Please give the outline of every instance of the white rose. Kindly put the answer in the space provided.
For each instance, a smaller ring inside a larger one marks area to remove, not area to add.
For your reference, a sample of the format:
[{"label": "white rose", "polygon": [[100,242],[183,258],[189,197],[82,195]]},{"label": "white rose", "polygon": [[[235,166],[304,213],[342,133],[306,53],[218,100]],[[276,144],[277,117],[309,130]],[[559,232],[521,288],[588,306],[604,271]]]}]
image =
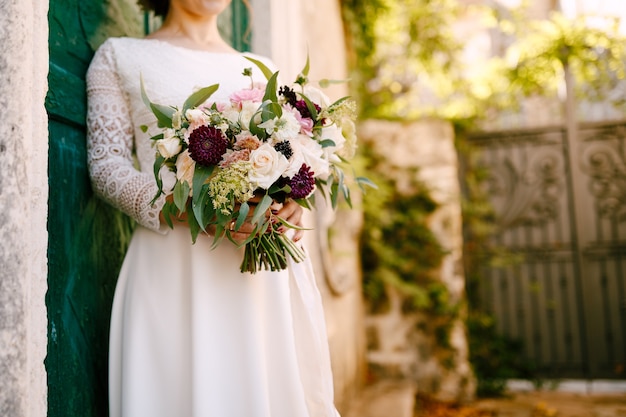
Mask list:
[{"label": "white rose", "polygon": [[208,122],[208,116],[201,109],[195,108],[191,108],[193,109],[188,109],[185,114],[185,116],[191,125],[192,124],[204,124]]},{"label": "white rose", "polygon": [[252,163],[252,168],[249,172],[250,182],[256,187],[267,189],[284,173],[285,169],[289,166],[289,162],[282,153],[278,152],[268,143],[265,143],[257,149],[251,152],[250,159]]},{"label": "white rose", "polygon": [[167,159],[171,158],[177,155],[182,150],[182,146],[178,137],[172,136],[168,136],[166,131],[165,137],[156,141],[156,148],[160,155]]},{"label": "white rose", "polygon": [[313,139],[305,135],[299,135],[295,139],[291,141],[291,146],[294,153],[294,158],[299,157],[311,168],[316,178],[326,179],[330,173],[329,166],[329,162],[324,158],[325,154],[321,145]]}]

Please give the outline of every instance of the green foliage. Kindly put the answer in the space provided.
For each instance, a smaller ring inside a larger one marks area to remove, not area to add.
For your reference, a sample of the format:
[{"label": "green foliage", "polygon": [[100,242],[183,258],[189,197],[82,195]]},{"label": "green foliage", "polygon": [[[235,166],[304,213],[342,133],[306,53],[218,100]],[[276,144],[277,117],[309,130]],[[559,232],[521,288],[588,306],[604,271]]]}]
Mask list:
[{"label": "green foliage", "polygon": [[506,380],[514,378],[532,378],[533,366],[521,357],[520,352],[522,347],[520,342],[503,336],[498,333],[492,316],[476,311],[471,311],[466,322],[468,328],[470,359],[478,382],[477,395],[482,396],[500,396],[506,391]]},{"label": "green foliage", "polygon": [[[440,106],[446,106],[439,97],[449,96],[462,87],[457,56],[461,46],[452,34],[452,23],[460,9],[456,0],[343,0],[343,9],[348,30],[351,34],[353,67],[358,69],[352,77],[358,87],[357,95],[360,102],[363,117],[392,119],[421,117],[426,114],[435,114]],[[430,101],[424,101],[425,96],[431,97]]]},{"label": "green foliage", "polygon": [[[367,226],[362,232],[361,243],[364,277],[364,290],[374,312],[384,307],[386,299],[385,286],[390,285],[395,287],[408,298],[404,308],[428,310],[438,314],[444,314],[449,311],[447,291],[443,285],[433,279],[432,273],[440,264],[445,252],[427,225],[427,218],[438,206],[430,196],[427,188],[416,179],[416,169],[402,169],[392,166],[370,149],[366,149],[366,169],[372,179],[378,186],[378,191],[364,194],[364,215]],[[400,191],[399,183],[408,184]]]},{"label": "green foliage", "polygon": [[[514,93],[526,96],[534,94],[556,94],[559,84],[563,79],[564,66],[569,66],[576,78],[580,95],[590,99],[604,99],[608,88],[614,87],[617,80],[623,79],[626,75],[626,67],[624,61],[626,54],[626,46],[625,39],[617,33],[617,21],[613,21],[608,30],[601,29],[591,25],[588,18],[567,19],[562,14],[554,13],[546,20],[523,21],[515,20],[510,26],[517,41],[508,48],[505,58],[508,68],[507,77],[511,82],[511,89]],[[507,25],[505,20],[500,26]]]}]

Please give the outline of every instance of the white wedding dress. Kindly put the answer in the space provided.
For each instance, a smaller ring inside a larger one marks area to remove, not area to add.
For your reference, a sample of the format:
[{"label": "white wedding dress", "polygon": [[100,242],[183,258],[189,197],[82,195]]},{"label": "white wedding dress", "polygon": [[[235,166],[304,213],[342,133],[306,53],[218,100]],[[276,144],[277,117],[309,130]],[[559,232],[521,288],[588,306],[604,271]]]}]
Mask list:
[{"label": "white wedding dress", "polygon": [[[162,199],[152,208],[149,203],[157,191],[152,172],[155,152],[148,137],[157,132],[154,118],[140,98],[140,74],[152,102],[182,106],[185,98],[197,88],[219,83],[221,87],[211,100],[225,100],[232,91],[249,86],[250,80],[242,75],[243,69],[254,66],[241,55],[190,50],[152,39],[111,38],[99,48],[88,71],[87,82],[88,106],[88,152],[90,172],[95,192],[138,222],[117,283],[111,321],[109,366],[110,412],[111,417],[336,417],[327,340],[321,301],[309,261],[291,264],[288,271],[245,274],[238,272],[242,253],[227,241],[211,251],[211,238],[201,238],[192,246],[188,229],[181,227],[171,230],[160,226],[158,216]],[[266,80],[255,67],[255,79]],[[151,126],[147,133],[142,132],[141,125]]]}]

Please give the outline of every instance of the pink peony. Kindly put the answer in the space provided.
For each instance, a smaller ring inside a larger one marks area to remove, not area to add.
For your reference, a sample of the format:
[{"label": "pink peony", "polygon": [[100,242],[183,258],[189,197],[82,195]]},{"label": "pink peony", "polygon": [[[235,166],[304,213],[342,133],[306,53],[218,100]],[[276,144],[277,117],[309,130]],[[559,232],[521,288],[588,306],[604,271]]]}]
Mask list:
[{"label": "pink peony", "polygon": [[241,103],[245,101],[257,102],[261,102],[263,98],[264,94],[263,90],[256,88],[251,89],[246,89],[237,91],[231,94],[230,99],[233,104],[237,104],[241,108]]}]

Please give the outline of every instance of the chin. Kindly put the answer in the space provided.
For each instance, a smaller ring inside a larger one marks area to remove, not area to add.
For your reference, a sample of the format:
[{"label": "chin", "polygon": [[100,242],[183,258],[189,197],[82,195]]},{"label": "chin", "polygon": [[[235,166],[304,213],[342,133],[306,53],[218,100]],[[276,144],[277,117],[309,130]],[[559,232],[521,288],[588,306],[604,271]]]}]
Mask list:
[{"label": "chin", "polygon": [[198,5],[198,11],[202,10],[207,13],[214,14],[218,14],[225,10],[230,4],[232,0],[195,0]]}]

